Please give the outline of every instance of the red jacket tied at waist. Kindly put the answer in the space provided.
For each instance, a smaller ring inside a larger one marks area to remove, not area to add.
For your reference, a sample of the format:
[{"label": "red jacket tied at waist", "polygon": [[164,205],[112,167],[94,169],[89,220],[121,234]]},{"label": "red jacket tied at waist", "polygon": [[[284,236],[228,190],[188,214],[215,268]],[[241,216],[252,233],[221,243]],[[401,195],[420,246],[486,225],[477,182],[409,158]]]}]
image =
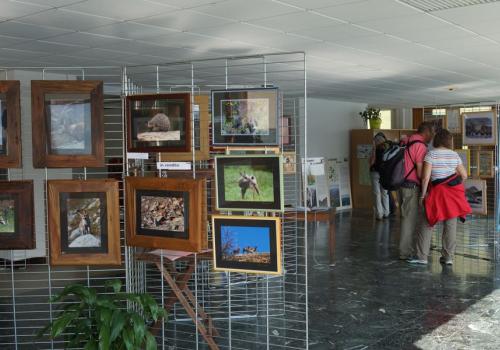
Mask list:
[{"label": "red jacket tied at waist", "polygon": [[434,226],[437,222],[447,220],[454,218],[458,218],[465,220],[466,215],[471,213],[472,211],[469,204],[466,199],[465,190],[463,183],[458,184],[454,186],[449,186],[448,183],[457,177],[453,177],[445,182],[432,186],[424,204],[427,219],[430,226]]}]

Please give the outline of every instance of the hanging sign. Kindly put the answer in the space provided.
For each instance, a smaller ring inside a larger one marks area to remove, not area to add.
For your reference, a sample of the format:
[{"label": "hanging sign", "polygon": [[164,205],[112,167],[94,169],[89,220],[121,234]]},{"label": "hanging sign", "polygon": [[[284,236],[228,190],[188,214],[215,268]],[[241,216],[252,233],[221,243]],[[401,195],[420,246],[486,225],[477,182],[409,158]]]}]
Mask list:
[{"label": "hanging sign", "polygon": [[131,152],[127,152],[127,159],[141,159],[145,160],[149,159],[149,153],[145,153]]},{"label": "hanging sign", "polygon": [[191,163],[189,162],[157,162],[157,169],[160,170],[191,170]]}]

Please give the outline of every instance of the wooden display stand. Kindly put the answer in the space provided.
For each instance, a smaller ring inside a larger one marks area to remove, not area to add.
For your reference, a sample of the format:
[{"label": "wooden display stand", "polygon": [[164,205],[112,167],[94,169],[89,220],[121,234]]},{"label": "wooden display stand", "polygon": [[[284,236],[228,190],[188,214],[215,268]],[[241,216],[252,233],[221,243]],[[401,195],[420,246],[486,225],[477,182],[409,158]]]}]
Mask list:
[{"label": "wooden display stand", "polygon": [[[336,210],[337,209],[333,208],[323,209],[313,209],[307,212],[307,222],[327,222],[329,225],[329,241],[328,239],[329,247],[329,260],[330,264],[334,264],[335,249],[336,239],[335,220]],[[304,211],[297,211],[297,220],[304,221],[306,216]]]},{"label": "wooden display stand", "polygon": [[[157,267],[165,281],[167,282],[171,289],[170,294],[166,295],[164,299],[164,309],[169,313],[175,304],[179,302],[196,325],[198,330],[205,340],[211,350],[217,350],[220,349],[213,338],[220,335],[215,327],[212,319],[197,302],[196,298],[189,288],[188,283],[196,267],[196,260],[212,260],[212,251],[210,250],[200,253],[194,258],[195,253],[185,252],[179,252],[167,250],[155,250],[155,251],[139,255],[137,259],[148,263],[152,263]],[[179,261],[186,262],[185,270],[182,272],[177,271],[175,263]]]},{"label": "wooden display stand", "polygon": [[372,145],[374,136],[379,132],[383,132],[387,139],[394,142],[398,142],[404,135],[408,137],[413,134],[416,130],[408,129],[392,129],[388,130],[376,129],[356,129],[351,130],[350,145],[350,177],[351,181],[352,203],[353,208],[358,209],[371,209],[373,206],[373,200],[371,184],[360,184],[360,178],[361,166],[360,162],[369,162],[369,159],[359,159],[357,153],[358,145]]}]

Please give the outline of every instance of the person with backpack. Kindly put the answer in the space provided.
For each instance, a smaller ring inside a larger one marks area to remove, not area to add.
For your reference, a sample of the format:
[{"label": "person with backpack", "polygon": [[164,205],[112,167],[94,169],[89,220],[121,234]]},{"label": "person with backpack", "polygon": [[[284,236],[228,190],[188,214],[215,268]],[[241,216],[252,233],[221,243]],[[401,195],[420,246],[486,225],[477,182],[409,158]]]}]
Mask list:
[{"label": "person with backpack", "polygon": [[390,213],[389,195],[387,190],[383,188],[380,182],[380,166],[382,162],[384,153],[388,147],[387,139],[383,133],[379,132],[373,137],[373,146],[370,158],[370,174],[372,183],[372,187],[374,203],[374,211],[376,219],[379,220],[389,217]]},{"label": "person with backpack", "polygon": [[458,154],[453,149],[453,136],[447,129],[441,129],[436,133],[433,143],[434,149],[429,151],[425,157],[422,176],[422,188],[421,201],[425,208],[426,219],[417,235],[416,252],[416,258],[407,262],[414,264],[428,265],[433,228],[437,222],[443,222],[442,245],[440,263],[452,266],[456,242],[457,217],[464,221],[466,216],[472,212],[465,195],[465,189],[462,182],[467,178],[467,173]]},{"label": "person with backpack", "polygon": [[427,153],[427,144],[433,139],[434,133],[434,124],[427,122],[423,122],[418,128],[416,133],[408,138],[404,153],[403,171],[404,177],[399,192],[401,204],[400,208],[401,220],[400,226],[399,259],[406,260],[413,258],[415,251],[415,235],[420,229],[420,225],[423,219],[423,213],[420,206],[420,189],[424,159]]}]

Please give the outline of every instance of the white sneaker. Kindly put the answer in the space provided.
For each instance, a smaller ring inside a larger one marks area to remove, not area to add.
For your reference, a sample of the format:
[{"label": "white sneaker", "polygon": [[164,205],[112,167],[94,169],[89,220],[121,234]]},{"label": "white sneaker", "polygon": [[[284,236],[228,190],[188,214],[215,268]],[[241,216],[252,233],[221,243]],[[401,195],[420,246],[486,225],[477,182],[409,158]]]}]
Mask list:
[{"label": "white sneaker", "polygon": [[417,265],[427,265],[428,263],[428,261],[426,260],[421,260],[417,258],[411,258],[413,259],[409,259],[406,261],[410,264]]},{"label": "white sneaker", "polygon": [[443,257],[440,257],[440,263],[442,264],[449,265],[453,265],[453,261],[452,258],[448,257],[447,258]]}]

